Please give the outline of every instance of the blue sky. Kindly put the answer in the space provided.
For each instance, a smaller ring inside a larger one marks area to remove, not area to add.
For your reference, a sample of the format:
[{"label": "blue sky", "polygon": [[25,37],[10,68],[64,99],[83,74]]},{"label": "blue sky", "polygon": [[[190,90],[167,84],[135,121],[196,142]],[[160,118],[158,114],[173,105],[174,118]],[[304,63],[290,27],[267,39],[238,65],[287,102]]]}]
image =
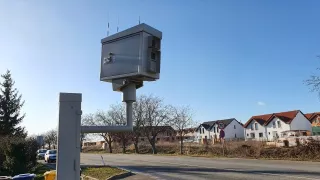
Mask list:
[{"label": "blue sky", "polygon": [[31,134],[43,132],[57,126],[58,120],[58,92],[71,92],[82,93],[83,97],[82,109],[84,113],[92,113],[99,109],[106,109],[112,104],[121,102],[121,93],[112,92],[111,84],[100,82],[99,78],[101,45],[99,41],[107,35],[108,13],[111,34],[115,33],[119,19],[120,31],[138,24],[138,19],[158,29],[163,32],[161,77],[159,81],[151,83],[145,83],[144,87],[138,90],[138,94],[152,94],[164,98],[165,103],[176,105],[189,105],[194,111],[196,121],[206,121],[234,117],[244,122],[253,115],[298,109],[306,113],[319,111],[319,100],[316,93],[311,93],[303,83],[312,73],[317,73],[316,68],[320,66],[320,62],[317,58],[320,53],[320,26],[318,22],[320,1],[256,1],[252,0],[236,1],[213,1],[209,0],[187,1],[175,1],[165,0],[160,2],[155,0],[77,1],[19,1],[2,0],[0,6],[0,73],[4,73],[6,69],[11,69],[16,85],[26,102],[23,110],[27,115],[23,123]]}]

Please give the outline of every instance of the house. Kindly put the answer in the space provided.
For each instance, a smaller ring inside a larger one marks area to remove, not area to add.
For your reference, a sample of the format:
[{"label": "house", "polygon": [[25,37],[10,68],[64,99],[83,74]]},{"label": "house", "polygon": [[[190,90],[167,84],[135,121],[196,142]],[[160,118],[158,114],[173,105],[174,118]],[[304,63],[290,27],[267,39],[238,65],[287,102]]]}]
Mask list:
[{"label": "house", "polygon": [[93,142],[87,141],[89,142],[83,142],[83,146],[82,144],[83,147],[96,146],[101,146],[106,142],[104,141],[99,141]]},{"label": "house", "polygon": [[[196,133],[196,128],[185,128],[182,132],[183,140],[190,141],[188,142],[192,142],[196,141],[197,131]],[[180,141],[180,135],[178,130],[176,130],[176,140],[179,141]]]},{"label": "house", "polygon": [[204,143],[207,141],[214,143],[218,141],[220,138],[220,130],[218,127],[219,122],[224,124],[225,140],[244,138],[244,130],[243,125],[239,121],[234,118],[231,118],[229,119],[218,120],[205,122],[200,125],[199,126],[196,131],[197,133],[197,138],[200,143]]},{"label": "house", "polygon": [[[146,126],[145,127],[141,127],[141,131],[144,132],[149,132],[149,135],[152,135],[152,132],[158,132],[156,139],[157,143],[159,141],[165,142],[163,141],[170,142],[175,141],[176,137],[176,133],[174,129],[170,126],[156,126],[152,127]],[[148,141],[147,136],[144,136],[144,135],[140,137],[140,141],[142,142],[144,141]]]},{"label": "house", "polygon": [[309,113],[304,115],[308,118],[312,125],[312,135],[320,135],[320,112],[315,112],[317,113]]},{"label": "house", "polygon": [[196,132],[197,136],[196,134],[196,140],[200,143],[206,143],[211,139],[210,136],[210,127],[216,122],[214,121],[206,121],[208,122],[204,122],[197,127]]},{"label": "house", "polygon": [[219,123],[223,123],[224,125],[224,129],[225,135],[224,139],[228,140],[233,139],[244,139],[244,131],[243,124],[238,121],[234,118],[229,118],[231,119],[217,120],[210,128],[210,136],[213,141],[213,143],[220,139],[220,130],[218,127]]},{"label": "house", "polygon": [[245,139],[248,140],[273,141],[281,137],[283,131],[290,131],[297,130],[309,132],[312,130],[310,121],[308,119],[300,110],[295,110],[293,111],[282,112],[276,113],[268,114],[253,116],[250,118],[244,126],[245,130]]}]

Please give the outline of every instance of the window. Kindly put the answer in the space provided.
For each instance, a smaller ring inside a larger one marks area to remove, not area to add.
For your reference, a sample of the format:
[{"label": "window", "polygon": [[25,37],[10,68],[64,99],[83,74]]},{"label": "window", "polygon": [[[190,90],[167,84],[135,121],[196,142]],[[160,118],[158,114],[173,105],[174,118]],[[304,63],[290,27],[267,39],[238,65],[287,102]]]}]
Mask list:
[{"label": "window", "polygon": [[270,136],[270,131],[269,134]]},{"label": "window", "polygon": [[236,129],[236,125],[234,125],[234,129]]},{"label": "window", "polygon": [[202,134],[202,129],[200,127],[200,134]]},{"label": "window", "polygon": [[258,125],[259,124],[255,123],[255,130],[258,130]]},{"label": "window", "polygon": [[255,133],[251,133],[250,132],[251,138],[255,138]]},{"label": "window", "polygon": [[262,138],[263,137],[263,133],[259,133],[259,137]]},{"label": "window", "polygon": [[204,128],[202,128],[202,132],[204,135]]},{"label": "window", "polygon": [[254,124],[251,124],[251,130],[254,130]]},{"label": "window", "polygon": [[278,121],[277,120],[278,128],[281,128],[281,123],[282,122]]},{"label": "window", "polygon": [[214,127],[214,133],[216,133],[216,127]]},{"label": "window", "polygon": [[247,137],[249,137],[249,134],[247,134]]},{"label": "window", "polygon": [[57,151],[55,150],[50,150],[48,154],[56,154]]},{"label": "window", "polygon": [[237,135],[235,133],[235,138],[237,138]]},{"label": "window", "polygon": [[274,120],[273,123],[273,128],[276,128],[276,124]]}]

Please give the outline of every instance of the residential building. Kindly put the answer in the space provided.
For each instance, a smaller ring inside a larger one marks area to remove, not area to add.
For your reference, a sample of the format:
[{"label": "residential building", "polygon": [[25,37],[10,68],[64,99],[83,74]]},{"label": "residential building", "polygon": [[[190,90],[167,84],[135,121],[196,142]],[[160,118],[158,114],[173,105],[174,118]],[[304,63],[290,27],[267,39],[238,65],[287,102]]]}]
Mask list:
[{"label": "residential building", "polygon": [[218,127],[219,123],[223,123],[224,125],[224,131],[225,135],[224,139],[226,140],[237,139],[244,139],[244,131],[243,124],[234,118],[229,118],[231,119],[217,120],[210,128],[210,137],[213,141],[213,143],[219,140],[220,138],[220,130]]},{"label": "residential building", "polygon": [[[160,132],[157,134],[156,141],[160,141],[165,142],[163,141],[170,142],[175,141],[176,137],[176,133],[174,129],[170,126],[159,126],[149,127],[145,126],[147,127],[141,127],[141,131],[146,132],[147,130],[145,129],[148,129],[150,136],[152,133],[152,127],[155,133],[156,132]],[[148,141],[147,136],[141,136],[140,138],[140,142],[147,141]]]},{"label": "residential building", "polygon": [[243,124],[242,124],[234,118],[229,118],[231,119],[226,119],[220,120],[210,121],[202,123],[196,130],[197,134],[197,138],[200,143],[210,142],[214,143],[220,140],[220,130],[218,127],[219,122],[224,124],[225,139],[227,140],[234,139],[239,139],[244,138],[244,131]]},{"label": "residential building", "polygon": [[196,132],[197,136],[196,134],[196,141],[197,139],[199,143],[206,143],[211,139],[210,136],[210,127],[216,122],[214,121],[206,121],[208,122],[204,122],[197,127]]},{"label": "residential building", "polygon": [[246,140],[273,141],[281,137],[283,131],[290,131],[288,130],[294,131],[292,130],[302,131],[306,132],[307,131],[311,132],[312,128],[311,129],[311,124],[307,117],[299,110],[290,111],[277,113],[260,115],[251,117],[244,126],[245,130],[245,136]]},{"label": "residential building", "polygon": [[[183,138],[183,140],[185,140],[191,142],[196,141],[197,131],[196,133],[196,128],[185,128],[182,134]],[[176,140],[179,141],[180,141],[180,136],[179,131],[176,130]]]},{"label": "residential building", "polygon": [[99,141],[91,142],[87,141],[89,142],[83,142],[83,143],[82,147],[97,146],[101,146],[106,142],[104,141]]},{"label": "residential building", "polygon": [[312,125],[312,135],[320,135],[320,112],[314,112],[316,113],[311,113],[305,114],[307,118],[308,118]]}]

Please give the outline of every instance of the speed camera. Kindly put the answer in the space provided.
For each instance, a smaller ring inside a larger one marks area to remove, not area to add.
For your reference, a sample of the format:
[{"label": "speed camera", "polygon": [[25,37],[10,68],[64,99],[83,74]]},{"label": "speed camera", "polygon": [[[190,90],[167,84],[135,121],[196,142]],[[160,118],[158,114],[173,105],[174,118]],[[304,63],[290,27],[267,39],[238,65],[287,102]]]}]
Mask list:
[{"label": "speed camera", "polygon": [[161,52],[161,46],[162,32],[143,23],[120,32],[105,38],[101,40],[102,46],[100,80],[108,82],[115,82],[122,79],[125,79],[137,82],[150,81],[154,81],[160,78]]}]

